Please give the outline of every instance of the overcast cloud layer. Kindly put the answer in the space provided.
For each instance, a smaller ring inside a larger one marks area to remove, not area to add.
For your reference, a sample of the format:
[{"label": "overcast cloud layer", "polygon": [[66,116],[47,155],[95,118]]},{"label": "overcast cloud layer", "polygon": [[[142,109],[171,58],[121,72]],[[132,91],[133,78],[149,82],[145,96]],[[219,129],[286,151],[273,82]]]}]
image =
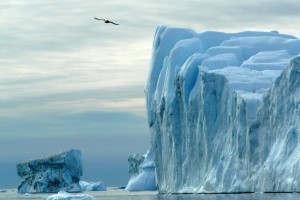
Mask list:
[{"label": "overcast cloud layer", "polygon": [[[299,37],[300,2],[296,0],[287,0],[283,2],[268,0],[237,1],[233,0],[217,0],[209,2],[202,0],[173,1],[169,0],[160,1],[156,0],[141,2],[137,0],[122,1],[118,0],[103,1],[81,0],[50,1],[28,0],[0,1],[0,46],[0,187],[16,187],[18,183],[15,168],[15,163],[65,150],[69,148],[78,148],[82,150],[85,162],[84,179],[92,181],[104,180],[109,185],[125,185],[127,180],[127,157],[129,153],[139,152],[144,153],[149,146],[149,141],[143,89],[147,76],[150,60],[153,37],[157,26],[161,24],[191,28],[198,32],[209,30],[232,32],[248,30],[270,31],[274,30]],[[117,26],[94,20],[93,17],[106,18],[121,24]]]}]

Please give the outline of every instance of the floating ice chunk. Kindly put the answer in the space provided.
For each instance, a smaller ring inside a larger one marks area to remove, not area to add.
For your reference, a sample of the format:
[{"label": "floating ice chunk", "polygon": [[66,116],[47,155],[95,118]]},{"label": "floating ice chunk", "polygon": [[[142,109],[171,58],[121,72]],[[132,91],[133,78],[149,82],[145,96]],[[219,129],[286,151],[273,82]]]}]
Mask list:
[{"label": "floating ice chunk", "polygon": [[87,187],[91,184],[89,182],[85,181],[79,181],[79,184],[82,190],[82,191],[86,191]]},{"label": "floating ice chunk", "polygon": [[93,182],[80,181],[79,183],[81,191],[106,191],[107,189],[105,183],[103,181]]},{"label": "floating ice chunk", "polygon": [[[130,166],[134,166],[135,167],[130,167],[131,178],[130,179],[125,189],[125,190],[132,191],[154,190],[156,190],[157,189],[155,175],[155,168],[153,158],[153,153],[151,149],[147,151],[147,153],[142,157],[144,158],[136,159],[132,159],[132,157],[129,158]],[[137,164],[132,164],[135,160]]]},{"label": "floating ice chunk", "polygon": [[60,191],[65,191],[71,193],[83,192],[82,188],[79,183],[75,183],[71,184],[66,187],[61,189]]},{"label": "floating ice chunk", "polygon": [[105,186],[104,182],[100,181],[99,182],[91,183],[89,185],[86,189],[86,191],[105,191],[107,190],[106,188],[106,184]]},{"label": "floating ice chunk", "polygon": [[80,194],[74,195],[66,192],[60,191],[62,192],[58,192],[58,194],[52,195],[48,197],[43,197],[43,200],[94,200],[94,197],[90,195],[84,194]]},{"label": "floating ice chunk", "polygon": [[32,197],[34,195],[31,193],[25,193],[24,196],[28,197]]}]

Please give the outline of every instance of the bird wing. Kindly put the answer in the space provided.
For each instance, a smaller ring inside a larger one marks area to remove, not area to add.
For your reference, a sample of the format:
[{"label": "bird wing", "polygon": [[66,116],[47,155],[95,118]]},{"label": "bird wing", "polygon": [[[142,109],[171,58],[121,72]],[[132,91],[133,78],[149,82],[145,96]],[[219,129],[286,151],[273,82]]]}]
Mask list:
[{"label": "bird wing", "polygon": [[101,19],[94,17],[94,19],[99,20],[104,20],[106,19]]},{"label": "bird wing", "polygon": [[111,23],[115,25],[120,25],[118,24],[113,22],[105,19],[101,19],[94,17],[94,19],[98,20],[102,20],[106,22],[104,23]]},{"label": "bird wing", "polygon": [[111,21],[108,22],[111,23],[115,25],[120,25]]}]

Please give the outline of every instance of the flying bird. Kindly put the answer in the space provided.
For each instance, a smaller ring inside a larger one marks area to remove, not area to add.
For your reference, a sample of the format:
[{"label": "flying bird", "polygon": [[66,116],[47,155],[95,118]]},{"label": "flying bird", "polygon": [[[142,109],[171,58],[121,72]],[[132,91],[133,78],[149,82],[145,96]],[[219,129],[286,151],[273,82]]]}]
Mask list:
[{"label": "flying bird", "polygon": [[105,24],[106,23],[110,23],[116,25],[120,25],[118,24],[113,22],[105,19],[101,19],[94,17],[94,19],[99,20],[103,20]]}]

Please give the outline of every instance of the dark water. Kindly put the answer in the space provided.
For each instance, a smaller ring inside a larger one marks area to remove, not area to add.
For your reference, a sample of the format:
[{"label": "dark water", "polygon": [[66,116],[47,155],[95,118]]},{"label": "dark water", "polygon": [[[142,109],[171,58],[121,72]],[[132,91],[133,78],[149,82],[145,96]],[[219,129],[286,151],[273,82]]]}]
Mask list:
[{"label": "dark water", "polygon": [[224,194],[220,195],[216,194],[196,194],[192,195],[188,194],[186,195],[161,195],[139,196],[112,196],[96,198],[94,199],[105,200],[156,200],[300,200],[300,194]]},{"label": "dark water", "polygon": [[300,200],[300,194],[296,193],[295,194],[291,193],[279,194],[265,194],[255,193],[253,194],[201,194],[181,195],[159,195],[154,199],[161,200]]}]

